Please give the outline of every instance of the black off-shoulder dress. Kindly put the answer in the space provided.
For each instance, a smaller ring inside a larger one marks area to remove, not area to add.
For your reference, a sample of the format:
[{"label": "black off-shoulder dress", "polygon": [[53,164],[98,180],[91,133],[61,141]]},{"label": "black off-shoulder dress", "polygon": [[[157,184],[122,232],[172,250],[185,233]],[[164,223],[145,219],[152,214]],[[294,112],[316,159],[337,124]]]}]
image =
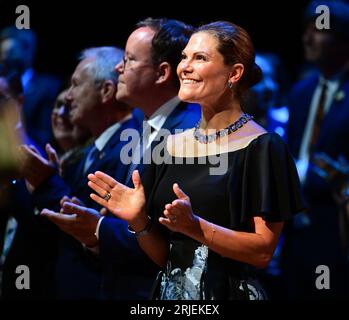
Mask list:
[{"label": "black off-shoulder dress", "polygon": [[[167,164],[156,166],[156,176],[148,201],[148,210],[155,221],[163,214],[164,206],[177,198],[172,189],[173,183],[178,183],[181,189],[190,197],[193,213],[215,224],[238,231],[252,232],[251,219],[257,215],[270,222],[279,222],[287,220],[304,208],[303,202],[300,191],[300,185],[295,165],[286,145],[276,133],[264,133],[255,138],[245,148],[213,156],[189,158],[179,158],[167,154]],[[254,268],[247,264],[223,257],[212,251],[206,246],[180,233],[168,233],[170,244],[170,252],[167,266],[160,279],[157,299],[194,299],[265,299],[265,293],[254,276]]]}]

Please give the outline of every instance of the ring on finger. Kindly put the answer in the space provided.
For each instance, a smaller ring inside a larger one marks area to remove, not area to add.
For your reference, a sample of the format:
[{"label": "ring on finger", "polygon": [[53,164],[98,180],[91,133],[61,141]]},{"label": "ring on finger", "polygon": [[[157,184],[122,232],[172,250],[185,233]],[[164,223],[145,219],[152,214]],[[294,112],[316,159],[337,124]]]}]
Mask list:
[{"label": "ring on finger", "polygon": [[107,201],[108,202],[111,198],[111,194],[109,192],[105,192],[107,193],[103,196],[103,199]]}]

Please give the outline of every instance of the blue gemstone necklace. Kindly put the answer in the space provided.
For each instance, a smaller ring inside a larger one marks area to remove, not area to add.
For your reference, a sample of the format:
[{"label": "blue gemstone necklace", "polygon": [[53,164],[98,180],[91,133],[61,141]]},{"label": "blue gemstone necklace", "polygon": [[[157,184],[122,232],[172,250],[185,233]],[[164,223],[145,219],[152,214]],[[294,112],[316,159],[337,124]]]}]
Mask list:
[{"label": "blue gemstone necklace", "polygon": [[217,131],[214,133],[207,135],[200,133],[200,120],[197,124],[194,129],[194,133],[193,133],[195,138],[198,142],[206,144],[214,141],[219,138],[223,137],[232,133],[236,131],[242,127],[249,121],[253,119],[253,116],[250,115],[245,113],[236,121],[225,128]]}]

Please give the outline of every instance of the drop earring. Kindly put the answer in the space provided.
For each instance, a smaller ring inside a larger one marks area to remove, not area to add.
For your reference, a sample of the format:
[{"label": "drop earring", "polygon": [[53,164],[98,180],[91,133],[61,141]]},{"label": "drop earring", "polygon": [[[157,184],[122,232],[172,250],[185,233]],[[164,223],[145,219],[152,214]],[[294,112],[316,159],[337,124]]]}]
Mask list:
[{"label": "drop earring", "polygon": [[228,81],[228,87],[229,89],[233,89],[233,83],[230,81]]}]

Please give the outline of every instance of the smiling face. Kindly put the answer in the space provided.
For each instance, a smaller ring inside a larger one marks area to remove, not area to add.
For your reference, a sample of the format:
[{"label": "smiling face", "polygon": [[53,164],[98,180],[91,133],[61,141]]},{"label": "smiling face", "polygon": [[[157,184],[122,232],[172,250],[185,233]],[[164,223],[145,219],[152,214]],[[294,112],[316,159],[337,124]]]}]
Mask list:
[{"label": "smiling face", "polygon": [[218,42],[216,38],[211,34],[207,32],[200,32],[194,34],[190,39],[186,47],[183,51],[182,59],[177,68],[177,73],[181,84],[179,92],[179,98],[184,101],[191,102],[196,102],[202,104],[211,104],[224,96],[231,94],[227,85],[231,75],[232,67],[225,64],[223,55],[217,51]]},{"label": "smiling face", "polygon": [[55,102],[51,115],[51,120],[53,133],[56,140],[60,147],[64,150],[66,145],[71,145],[73,140],[72,134],[73,130],[73,126],[70,120],[69,115],[69,111],[65,103],[65,96],[68,90],[63,90],[58,96]]}]

